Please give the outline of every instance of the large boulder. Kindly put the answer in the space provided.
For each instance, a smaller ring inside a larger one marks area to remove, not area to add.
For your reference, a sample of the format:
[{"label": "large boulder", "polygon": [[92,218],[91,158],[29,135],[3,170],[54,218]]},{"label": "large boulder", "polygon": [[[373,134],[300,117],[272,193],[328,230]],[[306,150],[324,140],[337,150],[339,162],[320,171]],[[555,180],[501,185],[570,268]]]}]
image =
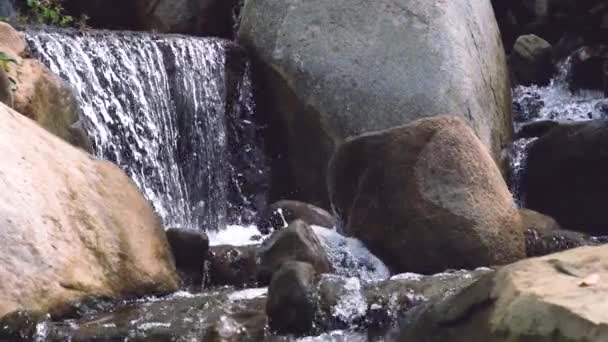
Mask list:
[{"label": "large boulder", "polygon": [[511,195],[496,165],[484,146],[462,118],[452,116],[440,116],[432,118],[421,119],[408,125],[351,138],[338,148],[331,162],[328,181],[332,204],[345,223],[345,231],[361,240],[395,272],[433,273],[449,268],[468,268],[513,262],[525,256],[524,238],[520,220]]},{"label": "large boulder", "polygon": [[264,97],[260,104],[269,126],[276,172],[286,184],[276,184],[283,196],[329,208],[325,183],[327,163],[336,145],[349,136],[398,126],[420,118],[445,113],[457,113],[466,119],[484,144],[490,149],[492,156],[506,168],[502,161],[503,149],[509,145],[512,131],[510,85],[503,49],[490,0],[468,1],[389,0],[373,1],[325,0],[300,1],[248,0],[242,11],[239,42],[251,51],[257,63],[260,92]]},{"label": "large boulder", "polygon": [[557,125],[531,144],[528,149],[527,168],[522,179],[526,206],[531,209],[553,217],[563,226],[575,230],[593,234],[608,234],[608,214],[604,205],[608,192],[608,180],[606,176],[608,169],[608,156],[605,147],[608,142],[608,122],[601,120],[572,124]]},{"label": "large boulder", "polygon": [[258,251],[259,265],[259,279],[266,283],[272,276],[285,262],[292,261],[298,261],[312,264],[317,273],[327,273],[332,272],[333,268],[324,249],[315,233],[310,226],[301,220],[296,220],[290,224],[287,228],[277,231],[264,242]]},{"label": "large boulder", "polygon": [[27,45],[22,36],[10,26],[4,23],[0,23],[0,50],[14,61],[7,64],[9,70],[7,76],[14,84],[12,107],[20,113],[29,117],[49,131],[75,146],[82,148],[87,151],[92,151],[92,146],[80,122],[81,111],[77,100],[70,87],[61,79],[41,63],[36,60],[27,57],[26,49]]},{"label": "large boulder", "polygon": [[52,135],[24,116],[0,104],[0,183],[2,187],[0,194],[0,302],[0,317],[11,312],[20,310],[61,314],[73,303],[91,296],[115,298],[176,290],[178,283],[174,263],[161,222],[151,206],[124,172],[111,163],[97,160]]},{"label": "large boulder", "polygon": [[566,341],[579,342],[608,340],[608,305],[605,299],[608,292],[608,246],[596,247],[585,247],[543,257],[525,260],[505,267],[494,274],[488,275],[472,286],[445,300],[434,304],[404,327],[397,341],[442,342],[488,341],[499,342],[523,342],[527,341],[544,342]]}]

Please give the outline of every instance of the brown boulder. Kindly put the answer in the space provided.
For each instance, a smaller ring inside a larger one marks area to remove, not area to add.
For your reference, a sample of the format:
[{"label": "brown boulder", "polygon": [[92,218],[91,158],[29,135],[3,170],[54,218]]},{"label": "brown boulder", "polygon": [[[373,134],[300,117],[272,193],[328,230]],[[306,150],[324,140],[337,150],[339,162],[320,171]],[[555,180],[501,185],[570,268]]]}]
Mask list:
[{"label": "brown boulder", "polygon": [[61,314],[74,302],[93,296],[115,298],[176,290],[178,282],[174,264],[160,220],[148,202],[125,173],[111,163],[97,160],[48,133],[29,119],[0,104],[0,182],[2,190],[0,194],[0,284],[0,318],[8,313],[20,310]]},{"label": "brown boulder", "polygon": [[439,116],[432,118],[418,120],[408,125],[351,138],[338,148],[330,164],[328,183],[332,204],[345,223],[345,232],[361,240],[395,272],[410,272],[431,273],[450,268],[474,268],[479,266],[510,263],[526,256],[520,219],[510,194],[498,168],[487,150],[463,120],[453,116]]}]

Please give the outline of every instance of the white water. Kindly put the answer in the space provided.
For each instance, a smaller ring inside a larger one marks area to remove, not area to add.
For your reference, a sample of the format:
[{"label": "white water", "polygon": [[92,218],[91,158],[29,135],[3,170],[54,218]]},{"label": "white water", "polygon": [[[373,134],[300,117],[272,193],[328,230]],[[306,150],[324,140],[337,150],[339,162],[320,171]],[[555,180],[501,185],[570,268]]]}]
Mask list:
[{"label": "white water", "polygon": [[[517,131],[521,124],[544,120],[550,120],[562,122],[573,122],[608,118],[608,102],[601,91],[589,90],[582,90],[572,93],[569,88],[567,80],[571,71],[570,61],[566,60],[559,65],[558,72],[548,86],[540,87],[535,85],[529,86],[516,86],[513,91],[513,104]],[[511,150],[512,176],[511,183],[516,202],[519,207],[524,207],[525,191],[521,185],[521,179],[526,167],[527,147],[536,138],[527,138],[514,141]]]}]

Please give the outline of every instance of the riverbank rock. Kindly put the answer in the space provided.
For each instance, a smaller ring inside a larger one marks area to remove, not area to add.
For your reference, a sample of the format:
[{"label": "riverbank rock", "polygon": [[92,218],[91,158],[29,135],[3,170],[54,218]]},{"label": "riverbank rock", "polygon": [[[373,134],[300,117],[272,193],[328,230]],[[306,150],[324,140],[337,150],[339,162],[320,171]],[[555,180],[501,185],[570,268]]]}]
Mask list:
[{"label": "riverbank rock", "polygon": [[7,64],[8,69],[7,76],[12,81],[13,95],[12,108],[35,121],[50,132],[70,143],[87,151],[92,151],[92,146],[80,122],[81,111],[77,100],[69,86],[62,80],[41,63],[26,56],[27,45],[22,36],[6,23],[0,23],[0,35],[5,35],[0,40],[0,51],[4,52],[15,61]]},{"label": "riverbank rock", "polygon": [[535,35],[525,35],[518,38],[514,45],[513,51],[509,60],[515,84],[522,84],[528,86],[532,84],[541,85],[547,85],[551,79],[554,69],[552,61],[552,48],[550,44],[543,39]]},{"label": "riverbank rock", "polygon": [[545,342],[562,341],[608,341],[608,308],[604,299],[608,292],[608,286],[606,282],[608,278],[608,246],[600,247],[584,247],[544,257],[525,260],[505,267],[493,275],[489,275],[454,296],[430,306],[404,328],[397,341],[443,342],[486,341],[504,342],[523,341]]},{"label": "riverbank rock", "polygon": [[608,180],[605,176],[608,171],[608,157],[603,146],[608,145],[608,123],[602,120],[570,124],[564,124],[553,128],[544,135],[530,144],[528,150],[527,169],[522,178],[522,184],[526,194],[525,202],[528,208],[552,217],[564,227],[591,234],[604,235],[608,234],[608,214],[603,205],[608,193]]},{"label": "riverbank rock", "polygon": [[346,233],[359,238],[395,272],[435,273],[450,268],[471,268],[512,262],[525,257],[524,239],[520,219],[506,185],[496,165],[486,149],[462,118],[451,116],[438,117],[418,120],[408,125],[351,138],[338,148],[331,162],[328,181],[332,203],[344,222]]},{"label": "riverbank rock", "polygon": [[172,291],[177,288],[178,282],[173,259],[160,220],[148,202],[124,172],[111,163],[97,160],[52,135],[24,116],[0,104],[0,183],[2,187],[0,194],[0,277],[0,316],[19,310],[61,314],[74,302],[93,296],[114,298]]},{"label": "riverbank rock", "polygon": [[239,42],[251,51],[256,62],[258,84],[264,97],[259,101],[260,113],[265,113],[271,138],[270,147],[275,162],[276,178],[286,184],[276,184],[286,197],[329,208],[326,184],[326,168],[335,146],[350,136],[402,125],[420,118],[446,113],[457,113],[465,118],[498,163],[504,167],[503,150],[511,141],[512,126],[510,84],[503,50],[490,0],[470,1],[463,0],[432,2],[421,0],[383,0],[379,2],[355,2],[344,0],[284,1],[260,0],[247,1],[242,11]]},{"label": "riverbank rock", "polygon": [[259,273],[258,277],[267,283],[275,272],[287,261],[297,261],[309,263],[314,267],[315,272],[319,273],[327,273],[332,272],[333,268],[329,260],[321,243],[312,228],[302,220],[296,220],[286,228],[277,231],[265,241],[260,247],[258,252],[259,262]]},{"label": "riverbank rock", "polygon": [[258,223],[258,228],[262,233],[267,234],[275,230],[281,229],[288,225],[294,221],[299,219],[310,225],[314,225],[329,228],[333,228],[337,226],[337,219],[331,214],[325,210],[310,204],[291,200],[282,200],[271,204],[264,213],[259,216]]}]

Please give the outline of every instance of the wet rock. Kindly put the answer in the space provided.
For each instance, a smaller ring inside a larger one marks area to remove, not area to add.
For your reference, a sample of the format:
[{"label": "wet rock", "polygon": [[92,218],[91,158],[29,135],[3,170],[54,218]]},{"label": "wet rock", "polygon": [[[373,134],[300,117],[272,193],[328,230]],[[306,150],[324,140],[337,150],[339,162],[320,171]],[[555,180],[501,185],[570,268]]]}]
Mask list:
[{"label": "wet rock", "polygon": [[264,293],[254,296],[242,296],[242,292],[231,289],[221,289],[195,294],[179,292],[167,297],[120,303],[106,312],[88,312],[84,316],[65,322],[48,322],[45,327],[48,333],[48,342],[61,342],[69,340],[74,342],[97,341],[121,341],[126,340],[149,341],[160,341],[191,340],[208,342],[225,341],[263,341],[267,321],[265,311],[266,297]]},{"label": "wet rock", "polygon": [[265,235],[275,230],[284,228],[295,220],[299,219],[310,225],[314,225],[323,227],[332,228],[337,225],[337,221],[335,217],[325,210],[310,204],[297,201],[287,200],[282,200],[272,204],[260,217],[258,223],[258,227]]},{"label": "wet rock", "polygon": [[314,315],[317,310],[317,302],[315,296],[315,291],[317,279],[317,274],[314,267],[310,264],[296,261],[286,261],[273,276],[268,291],[268,299],[266,305],[266,310],[269,320],[269,324],[271,328],[279,333],[302,335],[312,331],[314,320]]},{"label": "wet rock", "polygon": [[62,80],[41,63],[33,59],[25,58],[27,45],[22,36],[8,25],[0,22],[0,50],[16,61],[7,64],[9,69],[7,76],[15,82],[13,95],[12,108],[35,121],[50,132],[58,136],[73,145],[81,148],[88,152],[92,152],[92,145],[80,123],[81,110],[77,100],[70,87]]},{"label": "wet rock", "polygon": [[336,152],[331,162],[328,181],[332,202],[337,212],[346,223],[345,232],[360,239],[395,272],[435,273],[450,268],[473,268],[486,265],[505,264],[525,257],[524,237],[519,216],[514,206],[512,197],[496,165],[487,151],[464,120],[452,115],[419,120],[398,128],[363,135],[347,140]]},{"label": "wet rock", "polygon": [[318,274],[331,272],[333,268],[318,238],[315,233],[308,224],[301,220],[296,220],[290,224],[287,228],[277,231],[263,243],[258,252],[258,256],[260,261],[258,278],[264,283],[267,283],[275,272],[287,261],[297,261],[310,263]]},{"label": "wet rock", "polygon": [[166,231],[169,244],[171,247],[178,271],[182,274],[182,278],[189,284],[202,284],[204,274],[205,264],[209,250],[209,241],[208,237],[203,231],[199,230],[176,228],[171,228]]},{"label": "wet rock", "polygon": [[259,104],[269,126],[270,146],[276,172],[274,185],[281,197],[304,201],[328,209],[329,205],[326,186],[327,164],[336,146],[349,136],[400,126],[420,118],[446,113],[455,113],[465,118],[505,172],[508,168],[501,151],[510,144],[512,129],[510,84],[503,50],[490,0],[469,1],[463,0],[432,2],[425,0],[388,0],[379,5],[375,2],[354,2],[347,0],[282,1],[261,0],[245,2],[238,40],[252,52],[257,63],[260,92],[264,97]]},{"label": "wet rock", "polygon": [[544,135],[554,128],[559,126],[560,124],[559,122],[550,120],[541,120],[539,121],[535,121],[522,125],[518,131],[516,135],[516,139],[529,138],[533,138],[540,137]]},{"label": "wet rock", "polygon": [[547,41],[535,35],[525,35],[519,37],[516,41],[510,59],[510,66],[514,76],[514,81],[516,84],[531,85],[531,84],[544,85],[548,84],[553,74],[552,53],[552,47]]},{"label": "wet rock", "polygon": [[596,245],[600,242],[596,239],[583,233],[562,229],[558,223],[552,218],[530,210],[525,209],[521,209],[520,213],[525,231],[527,256],[530,257],[541,256],[583,246]]},{"label": "wet rock", "polygon": [[6,315],[0,319],[0,341],[12,341],[16,342],[21,341],[25,342],[34,340],[36,333],[36,326],[41,322],[42,322],[49,318],[44,314],[27,311],[17,311]]},{"label": "wet rock", "polygon": [[206,279],[206,285],[211,286],[215,286],[230,285],[240,287],[252,286],[257,284],[258,271],[257,252],[257,246],[253,245],[245,246],[238,246],[223,245],[219,246],[211,246],[208,269],[208,279]]},{"label": "wet rock", "polygon": [[14,106],[13,105],[13,97],[12,84],[9,78],[4,69],[0,67],[0,101],[10,107]]},{"label": "wet rock", "polygon": [[608,246],[600,247],[584,247],[539,258],[528,259],[502,268],[497,273],[488,275],[468,288],[445,300],[432,304],[416,316],[411,316],[408,324],[404,324],[397,340],[402,341],[440,342],[479,341],[536,341],[540,342],[559,341],[602,341],[608,339],[608,330],[605,295],[608,290],[605,284],[608,266],[607,261]]},{"label": "wet rock", "polygon": [[167,292],[177,289],[178,279],[173,260],[160,219],[148,202],[124,172],[110,162],[98,160],[54,136],[26,117],[0,103],[0,183],[2,187],[0,194],[0,277],[0,318],[8,313],[21,310],[57,314],[63,314],[71,304],[91,296],[117,298]]},{"label": "wet rock", "polygon": [[594,89],[608,92],[608,46],[587,46],[579,49],[571,55],[571,69],[568,76],[568,82],[571,91],[577,91],[583,89]]},{"label": "wet rock", "polygon": [[522,184],[525,191],[525,202],[528,208],[552,217],[563,227],[591,234],[602,235],[608,234],[608,214],[604,208],[604,204],[608,190],[608,180],[605,176],[608,171],[608,156],[604,147],[608,142],[608,122],[601,120],[565,125],[560,125],[530,144],[528,150],[527,169],[522,178]]}]

